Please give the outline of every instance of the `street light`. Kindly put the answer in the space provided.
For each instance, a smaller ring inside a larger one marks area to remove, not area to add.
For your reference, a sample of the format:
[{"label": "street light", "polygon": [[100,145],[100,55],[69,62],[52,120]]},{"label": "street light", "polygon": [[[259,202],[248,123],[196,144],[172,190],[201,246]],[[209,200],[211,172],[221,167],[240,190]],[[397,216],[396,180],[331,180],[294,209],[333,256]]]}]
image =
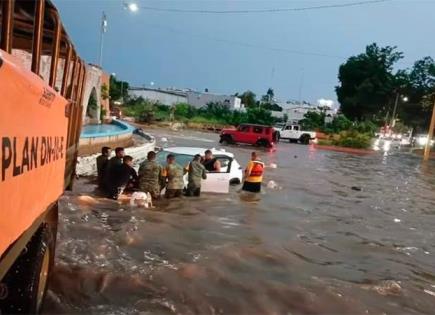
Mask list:
[{"label": "street light", "polygon": [[[395,104],[393,110],[391,125],[391,127],[393,127],[395,126],[396,118],[396,113],[400,96],[400,94],[398,91],[396,94]],[[409,100],[407,96],[402,96],[402,100],[403,102],[407,102]]]},{"label": "street light", "polygon": [[101,68],[102,68],[103,50],[104,39],[104,35],[107,31],[107,18],[105,13],[103,10],[102,15],[101,25],[100,40],[100,46],[99,59],[98,63]]},{"label": "street light", "polygon": [[130,3],[127,5],[128,9],[132,12],[137,12],[139,9],[138,5],[136,3],[132,2],[133,3]]}]

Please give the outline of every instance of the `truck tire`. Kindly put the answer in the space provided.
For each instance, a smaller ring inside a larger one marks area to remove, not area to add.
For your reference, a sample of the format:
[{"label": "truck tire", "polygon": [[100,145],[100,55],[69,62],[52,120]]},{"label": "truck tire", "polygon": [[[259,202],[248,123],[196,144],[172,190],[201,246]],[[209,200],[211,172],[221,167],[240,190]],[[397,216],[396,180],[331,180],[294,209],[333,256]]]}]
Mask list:
[{"label": "truck tire", "polygon": [[223,135],[225,136],[222,136],[220,140],[220,144],[225,145],[232,144],[233,142],[233,141],[232,137],[228,135]]},{"label": "truck tire", "polygon": [[54,230],[44,223],[37,231],[27,245],[15,262],[2,281],[2,286],[6,291],[0,303],[0,313],[9,314],[34,314],[39,312],[47,290],[48,276],[54,260],[55,242]]},{"label": "truck tire", "polygon": [[299,140],[301,144],[308,145],[311,138],[309,134],[305,134],[301,135],[301,136]]},{"label": "truck tire", "polygon": [[268,140],[264,139],[259,139],[258,141],[257,139],[256,146],[268,148],[270,147],[270,144]]}]

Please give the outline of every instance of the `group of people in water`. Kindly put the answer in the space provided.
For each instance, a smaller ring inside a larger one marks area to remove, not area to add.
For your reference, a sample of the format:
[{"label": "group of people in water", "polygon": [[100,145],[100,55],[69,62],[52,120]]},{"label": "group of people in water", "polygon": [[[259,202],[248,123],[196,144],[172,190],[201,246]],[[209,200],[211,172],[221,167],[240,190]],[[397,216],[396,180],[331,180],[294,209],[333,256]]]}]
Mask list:
[{"label": "group of people in water", "polygon": [[[211,150],[206,150],[203,157],[199,154],[195,155],[190,163],[185,168],[177,163],[175,154],[168,154],[166,158],[166,165],[162,166],[156,160],[157,154],[153,151],[148,152],[146,160],[140,164],[138,173],[133,167],[133,157],[126,155],[124,148],[118,146],[115,150],[115,155],[111,157],[111,148],[107,147],[103,147],[101,153],[96,159],[99,186],[105,193],[109,197],[116,200],[124,192],[130,192],[139,191],[149,193],[154,200],[161,199],[162,190],[166,188],[164,196],[169,199],[181,197],[184,191],[185,196],[194,196],[199,197],[201,193],[201,184],[202,180],[207,179],[207,173],[212,172],[221,172],[221,164],[219,160],[214,157]],[[264,165],[261,161],[256,152],[252,152],[250,161],[249,161],[244,174],[244,180],[242,189],[249,192],[257,193],[261,191],[261,186],[264,169]],[[188,184],[185,188],[184,177],[187,172]]]}]

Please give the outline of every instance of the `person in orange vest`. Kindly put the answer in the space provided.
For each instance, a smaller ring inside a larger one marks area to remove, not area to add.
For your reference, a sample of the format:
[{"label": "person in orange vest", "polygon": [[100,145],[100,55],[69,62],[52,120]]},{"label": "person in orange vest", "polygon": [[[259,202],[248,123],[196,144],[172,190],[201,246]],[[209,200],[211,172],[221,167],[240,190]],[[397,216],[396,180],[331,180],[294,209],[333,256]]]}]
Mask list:
[{"label": "person in orange vest", "polygon": [[264,163],[260,159],[255,151],[251,153],[251,160],[249,161],[244,174],[244,181],[242,189],[244,191],[255,193],[259,193],[261,191],[261,187],[264,171]]}]

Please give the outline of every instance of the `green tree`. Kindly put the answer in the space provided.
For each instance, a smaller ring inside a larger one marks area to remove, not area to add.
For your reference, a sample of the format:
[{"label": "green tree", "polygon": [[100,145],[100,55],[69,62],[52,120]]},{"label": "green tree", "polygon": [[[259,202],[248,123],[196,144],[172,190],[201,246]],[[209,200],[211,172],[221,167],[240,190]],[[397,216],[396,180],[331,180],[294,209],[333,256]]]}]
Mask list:
[{"label": "green tree", "polygon": [[420,131],[426,130],[429,124],[430,116],[433,103],[435,88],[435,61],[430,57],[426,57],[415,62],[412,68],[408,71],[402,71],[401,76],[403,77],[404,87],[402,93],[407,96],[408,100],[407,102],[402,102],[398,108],[398,115],[400,120],[406,125],[413,127]]},{"label": "green tree", "polygon": [[242,104],[244,104],[246,108],[251,108],[257,106],[256,95],[252,91],[248,90],[241,94],[240,96]]},{"label": "green tree", "polygon": [[373,119],[377,115],[382,114],[383,109],[390,99],[395,88],[395,77],[393,73],[393,65],[404,56],[401,52],[396,51],[396,47],[380,47],[375,43],[367,46],[365,52],[356,56],[350,57],[345,63],[340,66],[338,77],[340,85],[336,87],[337,98],[341,105],[341,111],[349,118],[353,120]]},{"label": "green tree", "polygon": [[304,130],[313,130],[320,129],[324,128],[325,122],[325,113],[322,112],[310,111],[305,114],[303,119],[300,122],[300,124]]},{"label": "green tree", "polygon": [[117,101],[123,98],[125,99],[129,97],[128,96],[129,83],[125,81],[121,81],[117,80],[115,76],[110,76],[110,89],[109,93],[110,95],[110,99],[113,101]]}]

